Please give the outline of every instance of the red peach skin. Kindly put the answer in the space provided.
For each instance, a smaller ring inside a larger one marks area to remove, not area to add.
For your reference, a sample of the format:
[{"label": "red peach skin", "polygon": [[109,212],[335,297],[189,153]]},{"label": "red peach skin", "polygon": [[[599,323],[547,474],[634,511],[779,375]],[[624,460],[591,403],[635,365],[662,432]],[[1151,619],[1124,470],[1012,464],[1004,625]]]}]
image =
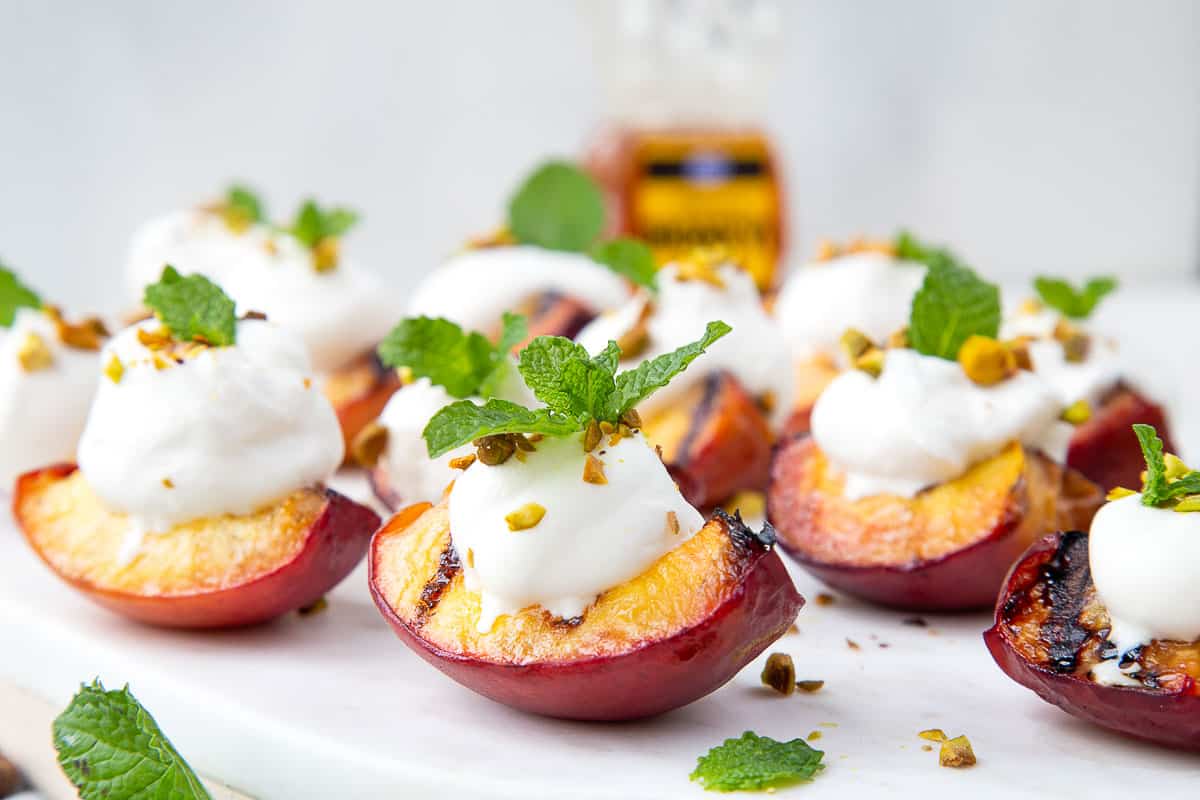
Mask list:
[{"label": "red peach skin", "polygon": [[1140,475],[1145,468],[1144,459],[1132,425],[1136,423],[1154,425],[1163,441],[1167,452],[1176,452],[1169,436],[1168,425],[1164,410],[1127,386],[1119,385],[1094,412],[1090,420],[1077,427],[1070,441],[1067,463],[1107,490],[1119,486],[1135,488],[1141,485]]},{"label": "red peach skin", "polygon": [[[754,534],[737,519],[718,512],[697,535],[660,559],[646,573],[602,595],[579,619],[555,620],[537,606],[499,619],[487,635],[475,632],[479,598],[465,589],[456,555],[450,546],[445,506],[418,505],[398,513],[374,538],[369,562],[371,591],[377,606],[401,639],[422,658],[467,688],[500,703],[534,714],[580,720],[628,720],[656,715],[692,702],[719,688],[789,628],[803,603],[772,547],[770,528]],[[670,608],[683,615],[672,619]]]},{"label": "red peach skin", "polygon": [[[26,538],[37,554],[58,576],[102,606],[145,624],[176,628],[224,628],[261,623],[315,602],[347,576],[361,559],[381,519],[371,510],[327,488],[302,489],[287,498],[278,507],[239,517],[223,517],[197,521],[147,538],[148,553],[125,568],[115,565],[116,551],[128,525],[124,517],[105,511],[73,464],[62,464],[27,473],[17,480],[13,503],[14,514]],[[187,552],[194,563],[172,564],[158,591],[144,591],[155,582],[159,556]],[[257,550],[246,555],[247,564],[227,557],[239,548]],[[240,543],[230,543],[235,527]],[[197,577],[192,583],[187,572],[194,569]]]},{"label": "red peach skin", "polygon": [[[1087,565],[1087,534],[1076,531],[1052,534],[1033,545],[1010,571],[995,607],[995,624],[982,635],[991,654],[1004,673],[1048,702],[1081,719],[1135,738],[1179,749],[1200,751],[1200,697],[1197,693],[1195,644],[1164,643],[1156,645],[1158,663],[1169,662],[1171,670],[1154,675],[1159,687],[1107,686],[1095,683],[1087,677],[1102,641],[1101,633],[1108,624],[1107,612],[1098,606]],[[1046,588],[1054,580],[1061,586],[1053,595]],[[1164,658],[1164,651],[1172,651],[1172,657]]]},{"label": "red peach skin", "polygon": [[832,468],[809,435],[801,435],[783,443],[775,452],[766,513],[778,532],[780,545],[807,570],[831,586],[875,603],[908,610],[953,611],[989,608],[1009,566],[1031,541],[1064,521],[1086,526],[1103,499],[1098,487],[1039,454],[1012,445],[1001,454],[975,466],[959,478],[921,492],[913,499],[882,495],[849,502],[842,494],[842,477]]}]

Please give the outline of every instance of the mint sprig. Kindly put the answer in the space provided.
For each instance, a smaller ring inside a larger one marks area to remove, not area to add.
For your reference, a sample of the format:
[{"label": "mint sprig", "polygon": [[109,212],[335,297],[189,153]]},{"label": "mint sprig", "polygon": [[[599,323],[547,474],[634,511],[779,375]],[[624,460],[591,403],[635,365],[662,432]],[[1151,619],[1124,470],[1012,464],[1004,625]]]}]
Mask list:
[{"label": "mint sprig", "polygon": [[341,237],[351,229],[359,220],[359,213],[343,207],[323,208],[310,198],[302,205],[288,231],[307,247],[313,249],[323,240]]},{"label": "mint sprig", "polygon": [[909,344],[919,353],[951,360],[956,359],[962,344],[973,335],[995,338],[999,330],[1001,313],[999,288],[981,279],[968,267],[960,262],[947,250],[922,244],[905,232],[897,241],[897,252],[903,258],[924,263],[927,269],[923,284],[912,299],[908,333]]},{"label": "mint sprig", "polygon": [[617,238],[595,245],[591,250],[590,257],[595,261],[606,266],[612,271],[626,278],[635,284],[650,289],[655,289],[657,285],[656,280],[657,267],[653,251],[644,243],[639,240],[630,238]]},{"label": "mint sprig", "polygon": [[41,309],[42,302],[38,294],[21,282],[15,273],[0,262],[0,327],[11,327],[14,321],[17,310],[22,308]]},{"label": "mint sprig", "polygon": [[604,228],[605,212],[602,192],[591,177],[574,165],[561,161],[550,161],[538,167],[522,184],[510,199],[508,207],[508,228],[518,242],[535,245],[553,250],[585,252],[594,244]]},{"label": "mint sprig", "polygon": [[153,718],[127,689],[107,691],[98,679],[90,685],[84,684],[68,706],[53,722],[53,737],[59,763],[84,800],[211,800],[211,796],[193,771],[165,736]]},{"label": "mint sprig", "polygon": [[173,336],[180,341],[198,341],[217,347],[234,345],[236,338],[235,303],[216,284],[201,274],[181,275],[174,267],[166,265],[158,282],[147,286],[144,291],[143,304],[152,310]]},{"label": "mint sprig", "polygon": [[1179,499],[1194,495],[1200,495],[1200,471],[1180,468],[1180,474],[1170,475],[1167,466],[1167,457],[1164,453],[1164,443],[1153,426],[1139,423],[1132,426],[1142,451],[1146,466],[1141,495],[1141,504],[1152,507],[1168,507],[1174,505]]},{"label": "mint sprig", "polygon": [[485,394],[507,367],[507,354],[527,336],[528,329],[525,317],[505,312],[503,319],[503,330],[498,344],[494,346],[481,333],[464,331],[459,325],[444,318],[412,317],[399,322],[378,346],[378,353],[383,363],[390,367],[407,367],[418,377],[423,377],[444,388],[452,397],[463,398]]},{"label": "mint sprig", "polygon": [[1102,299],[1117,288],[1119,282],[1113,277],[1104,276],[1088,279],[1078,290],[1064,279],[1046,276],[1038,276],[1033,283],[1042,302],[1058,311],[1068,318],[1077,319],[1085,319],[1091,314]]},{"label": "mint sprig", "polygon": [[712,344],[731,330],[723,321],[709,322],[701,339],[643,363],[634,369],[618,374],[619,349],[613,341],[598,355],[592,358],[582,346],[562,337],[543,336],[535,338],[521,353],[518,367],[526,384],[547,408],[534,410],[500,400],[491,400],[481,407],[467,400],[454,403],[435,414],[423,431],[430,457],[434,458],[482,436],[504,433],[537,433],[560,436],[582,431],[592,421],[617,423],[639,402],[669,382]]},{"label": "mint sprig", "polygon": [[747,731],[739,738],[730,738],[698,758],[697,766],[690,776],[691,780],[699,782],[706,790],[726,792],[735,791],[758,791],[786,786],[811,780],[823,767],[821,761],[824,753],[811,747],[801,738],[782,742]]}]

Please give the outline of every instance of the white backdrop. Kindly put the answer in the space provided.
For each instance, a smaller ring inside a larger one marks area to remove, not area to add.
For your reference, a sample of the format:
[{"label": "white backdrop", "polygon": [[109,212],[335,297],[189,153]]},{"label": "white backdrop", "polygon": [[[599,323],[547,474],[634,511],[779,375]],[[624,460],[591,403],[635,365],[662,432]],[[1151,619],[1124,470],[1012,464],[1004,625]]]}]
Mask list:
[{"label": "white backdrop", "polygon": [[[514,179],[541,155],[576,153],[602,115],[587,7],[579,0],[384,2],[309,0],[111,0],[105,3],[0,0],[0,255],[54,297],[76,305],[111,307],[119,298],[117,275],[130,229],[149,215],[198,200],[237,176],[263,188],[280,214],[306,193],[358,207],[366,220],[349,245],[401,292],[465,235],[493,222]],[[1160,277],[1193,273],[1197,263],[1200,169],[1200,4],[1179,0],[1019,0],[983,3],[948,0],[784,2],[784,42],[768,115],[791,176],[798,249],[807,253],[815,236],[890,231],[903,223],[960,247],[978,267],[1005,277],[1045,268],[1075,274],[1105,270]]]}]

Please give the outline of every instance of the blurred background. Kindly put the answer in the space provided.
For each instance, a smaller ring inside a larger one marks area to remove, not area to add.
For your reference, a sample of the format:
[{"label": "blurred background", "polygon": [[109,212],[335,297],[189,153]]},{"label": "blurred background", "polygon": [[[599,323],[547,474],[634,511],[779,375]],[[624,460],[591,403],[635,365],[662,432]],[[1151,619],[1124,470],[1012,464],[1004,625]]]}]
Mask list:
[{"label": "blurred background", "polygon": [[[614,113],[614,56],[645,43],[616,44],[613,25],[637,24],[638,4],[582,0],[368,2],[364,0],[134,1],[0,0],[0,256],[49,296],[77,307],[110,308],[121,301],[120,275],[130,231],[150,216],[205,200],[236,178],[262,189],[275,216],[289,215],[305,194],[360,209],[365,220],[346,245],[358,260],[384,274],[399,294],[466,237],[498,222],[507,194],[530,165],[547,155],[578,156]],[[958,248],[978,269],[1010,280],[1042,270],[1075,276],[1106,271],[1159,282],[1196,274],[1200,234],[1200,5],[1186,0],[1015,0],[990,4],[935,0],[785,1],[755,19],[766,32],[751,79],[757,93],[738,112],[760,117],[779,156],[788,193],[789,264],[811,253],[817,238],[890,233],[903,225]]]}]

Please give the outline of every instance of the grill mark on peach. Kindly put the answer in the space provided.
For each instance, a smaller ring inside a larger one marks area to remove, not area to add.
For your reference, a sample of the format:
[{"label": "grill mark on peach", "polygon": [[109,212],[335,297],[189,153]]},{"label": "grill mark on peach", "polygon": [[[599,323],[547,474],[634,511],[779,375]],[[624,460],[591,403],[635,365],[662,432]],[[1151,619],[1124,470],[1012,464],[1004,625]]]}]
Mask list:
[{"label": "grill mark on peach", "polygon": [[1090,631],[1080,624],[1080,616],[1089,599],[1088,588],[1091,584],[1087,535],[1074,530],[1065,534],[1054,554],[1041,568],[1041,579],[1045,584],[1044,602],[1049,605],[1049,616],[1043,627],[1048,643],[1048,653],[1051,667],[1057,672],[1073,672],[1079,663],[1079,652],[1090,636]]},{"label": "grill mark on peach", "polygon": [[416,605],[416,616],[414,623],[419,629],[434,611],[454,577],[461,569],[461,562],[452,544],[448,543],[439,557],[437,570],[424,586]]},{"label": "grill mark on peach", "polygon": [[702,433],[705,426],[717,406],[717,401],[723,385],[721,373],[710,373],[704,377],[703,392],[700,401],[693,410],[690,422],[686,433],[676,452],[674,467],[679,468],[684,468],[688,466],[692,456],[691,451],[693,446]]}]

